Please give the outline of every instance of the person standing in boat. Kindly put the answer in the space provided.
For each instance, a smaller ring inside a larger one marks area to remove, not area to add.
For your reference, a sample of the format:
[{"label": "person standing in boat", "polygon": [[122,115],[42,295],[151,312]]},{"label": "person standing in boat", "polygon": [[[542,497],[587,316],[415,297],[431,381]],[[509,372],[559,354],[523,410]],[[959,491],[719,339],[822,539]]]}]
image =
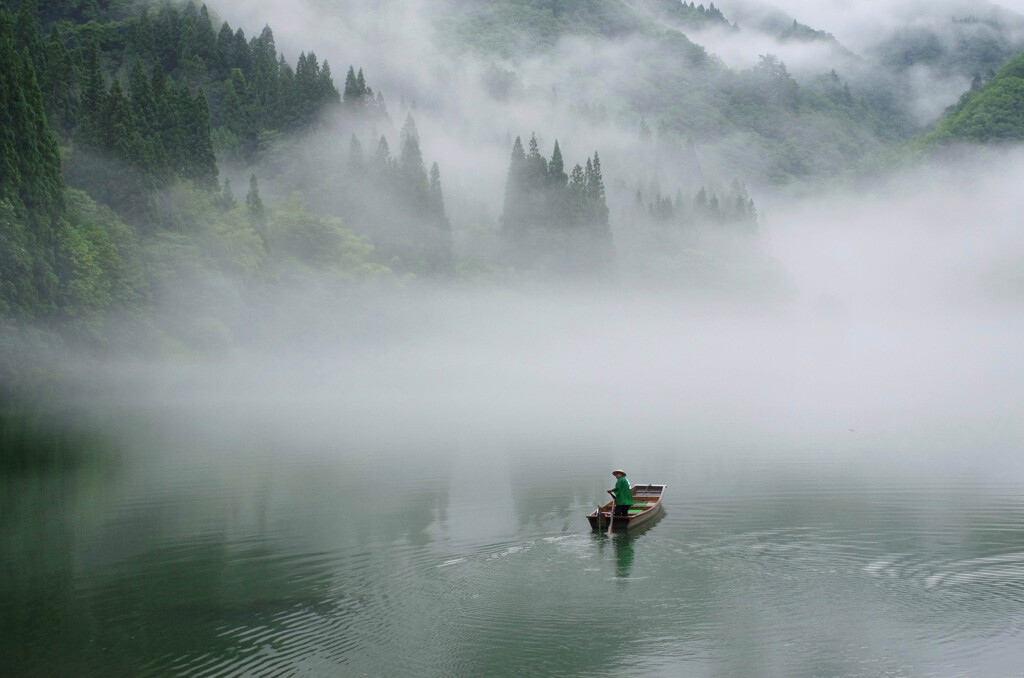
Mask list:
[{"label": "person standing in boat", "polygon": [[620,469],[613,471],[613,476],[617,478],[615,488],[606,491],[613,496],[615,503],[614,516],[627,516],[629,508],[633,505],[633,501],[632,492],[624,471]]}]

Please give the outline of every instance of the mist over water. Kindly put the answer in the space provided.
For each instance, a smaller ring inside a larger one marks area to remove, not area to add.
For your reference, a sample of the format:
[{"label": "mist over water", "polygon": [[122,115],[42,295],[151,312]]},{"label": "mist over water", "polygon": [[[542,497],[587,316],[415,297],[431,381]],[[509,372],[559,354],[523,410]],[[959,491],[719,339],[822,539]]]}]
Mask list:
[{"label": "mist over water", "polygon": [[[298,436],[430,442],[439,446],[486,444],[490,440],[608,439],[629,448],[637,441],[703,443],[808,445],[849,435],[920,452],[952,450],[984,440],[986,448],[1011,449],[1019,438],[1021,294],[1019,265],[1024,248],[1016,223],[1022,200],[1014,189],[1024,169],[1019,153],[1011,153],[945,170],[913,171],[882,186],[769,206],[761,254],[775,273],[742,289],[694,292],[683,286],[653,286],[640,279],[599,286],[563,284],[446,289],[429,286],[335,296],[327,290],[295,290],[269,307],[252,310],[253,340],[209,364],[157,366],[149,376],[167,384],[156,390],[141,377],[140,390],[203,405],[243,427],[282,427]],[[104,365],[101,379],[138,379],[149,367]],[[117,399],[121,390],[115,383],[108,392]],[[129,390],[128,403],[141,396]]]},{"label": "mist over water", "polygon": [[[230,354],[198,364],[106,364],[78,372],[75,410],[91,412],[122,460],[116,473],[81,471],[64,480],[64,501],[32,514],[28,508],[57,488],[18,489],[8,536],[48,533],[50,552],[17,562],[13,583],[46,588],[33,572],[73,569],[76,585],[52,592],[67,616],[95,615],[95,639],[118,646],[115,663],[140,674],[257,675],[276,672],[449,675],[595,675],[726,671],[731,675],[1011,675],[1019,665],[1024,477],[1021,455],[1020,297],[1010,274],[1022,250],[1014,229],[1021,156],[987,157],[987,166],[911,173],[888,185],[774,206],[765,230],[766,254],[784,274],[773,294],[695,293],[651,285],[494,287],[462,290],[416,287],[341,300],[320,292],[261,311],[253,340]],[[625,467],[633,482],[668,482],[665,517],[639,535],[592,535],[583,516],[599,501],[613,467]],[[51,654],[102,673],[113,665],[84,639]],[[18,636],[48,649],[35,624],[24,623]],[[164,630],[161,636],[121,638],[140,628]],[[610,618],[631,620],[609,631]]]}]

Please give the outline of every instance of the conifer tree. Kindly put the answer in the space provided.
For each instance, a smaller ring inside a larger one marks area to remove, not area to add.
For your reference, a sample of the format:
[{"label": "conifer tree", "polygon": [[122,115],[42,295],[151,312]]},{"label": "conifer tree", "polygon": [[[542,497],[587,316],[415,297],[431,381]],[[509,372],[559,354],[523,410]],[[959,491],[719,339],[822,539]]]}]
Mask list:
[{"label": "conifer tree", "polygon": [[214,68],[217,64],[217,35],[212,25],[212,22],[206,5],[204,4],[199,11],[199,17],[196,23],[195,48],[196,54],[203,60],[205,65],[209,68]]},{"label": "conifer tree", "polygon": [[430,208],[440,232],[439,245],[440,251],[437,263],[438,271],[449,275],[454,271],[453,262],[453,244],[451,224],[446,215],[441,185],[439,168],[437,162],[433,162],[429,175],[429,196]]},{"label": "conifer tree", "polygon": [[580,225],[586,222],[587,202],[587,195],[586,178],[583,168],[578,162],[573,168],[568,180],[567,193],[567,207],[570,225]]},{"label": "conifer tree", "polygon": [[516,136],[511,153],[509,170],[507,175],[503,211],[503,222],[502,227],[504,231],[511,234],[522,230],[524,224],[522,223],[523,215],[522,201],[526,199],[526,156],[520,137]]},{"label": "conifer tree", "polygon": [[142,58],[151,59],[159,62],[159,56],[156,50],[156,43],[154,33],[154,27],[148,12],[143,11],[140,15],[134,25],[134,29],[132,37],[136,53]]},{"label": "conifer tree", "polygon": [[226,78],[230,72],[231,68],[237,67],[236,59],[234,58],[235,46],[234,34],[229,24],[225,20],[222,24],[217,35],[215,48],[216,54],[217,67],[221,78]]},{"label": "conifer tree", "polygon": [[198,13],[195,8],[194,3],[190,2],[186,6],[181,24],[180,32],[179,53],[178,57],[180,62],[185,62],[192,63],[197,54],[198,41],[197,36],[197,29]]},{"label": "conifer tree", "polygon": [[149,137],[155,134],[158,129],[157,121],[158,117],[156,100],[149,77],[146,73],[141,62],[137,60],[133,65],[129,81],[129,92],[131,108],[138,130],[143,137]]},{"label": "conifer tree", "polygon": [[346,76],[343,94],[343,101],[346,105],[353,106],[361,100],[362,94],[358,88],[354,67],[350,65]]},{"label": "conifer tree", "polygon": [[103,75],[100,69],[98,46],[91,44],[88,49],[88,54],[81,98],[81,104],[82,124],[80,128],[86,142],[99,146],[102,132],[99,126],[99,117],[104,107],[106,91]]},{"label": "conifer tree", "polygon": [[378,173],[386,179],[392,178],[395,172],[395,162],[391,155],[389,145],[385,136],[382,135],[378,143],[375,158],[375,168]]},{"label": "conifer tree", "polygon": [[44,48],[37,21],[38,9],[36,0],[21,0],[20,7],[15,22],[15,43],[17,48],[27,50],[32,61],[34,70],[38,73],[45,72],[47,52]]},{"label": "conifer tree", "polygon": [[158,59],[166,71],[174,70],[181,55],[181,32],[182,23],[177,6],[169,2],[165,2],[158,10],[154,24],[154,47]]},{"label": "conifer tree", "polygon": [[[204,89],[200,86],[196,98],[188,102],[184,119],[188,152],[187,169],[183,176],[194,180],[197,186],[213,191],[217,186],[218,169],[210,135],[210,116],[208,103]],[[187,92],[187,85],[183,85],[183,91]]]},{"label": "conifer tree", "polygon": [[348,162],[350,169],[357,172],[363,168],[364,162],[362,145],[356,135],[353,133],[350,140],[350,146]]},{"label": "conifer tree", "polygon": [[340,94],[334,85],[330,67],[328,62],[324,60],[318,73],[315,91],[317,104],[320,105],[340,103]]},{"label": "conifer tree", "polygon": [[599,154],[595,151],[592,163],[589,163],[590,174],[587,181],[588,200],[590,203],[595,227],[606,231],[609,227],[609,211],[607,207],[601,164]]},{"label": "conifer tree", "polygon": [[74,66],[71,54],[64,44],[55,26],[47,46],[46,69],[40,79],[40,84],[51,127],[56,129],[62,135],[68,135],[73,127],[77,111],[76,102],[71,95],[77,88],[77,71]]},{"label": "conifer tree", "polygon": [[527,176],[528,185],[531,190],[543,186],[547,183],[547,179],[548,171],[547,162],[540,153],[537,139],[535,134],[532,134],[529,144],[529,151],[526,158]]},{"label": "conifer tree", "polygon": [[555,140],[554,147],[551,159],[548,165],[548,177],[552,185],[558,188],[563,188],[567,185],[568,177],[564,171],[564,163],[557,139]]},{"label": "conifer tree", "polygon": [[253,124],[265,128],[275,128],[279,123],[274,114],[278,108],[278,99],[280,87],[276,49],[273,34],[269,26],[265,26],[260,35],[252,41],[253,77],[248,81],[251,89],[250,98],[252,105]]},{"label": "conifer tree", "polygon": [[413,206],[422,208],[427,206],[429,198],[429,184],[419,144],[419,137],[414,120],[409,113],[401,131],[401,146],[399,166],[403,187],[407,197]]},{"label": "conifer tree", "polygon": [[239,27],[234,34],[233,39],[233,55],[234,62],[231,67],[240,68],[248,76],[251,72],[252,60],[250,47],[243,30]]},{"label": "conifer tree", "polygon": [[429,177],[429,187],[431,208],[437,218],[444,224],[447,220],[445,214],[445,209],[443,195],[441,187],[439,167],[436,161],[431,166]]}]

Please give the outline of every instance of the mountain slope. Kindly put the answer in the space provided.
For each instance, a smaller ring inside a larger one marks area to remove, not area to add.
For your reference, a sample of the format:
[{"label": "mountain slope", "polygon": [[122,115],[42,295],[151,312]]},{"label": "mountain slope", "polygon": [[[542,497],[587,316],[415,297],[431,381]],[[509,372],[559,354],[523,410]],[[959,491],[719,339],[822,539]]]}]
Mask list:
[{"label": "mountain slope", "polygon": [[1024,52],[1003,65],[993,78],[979,88],[964,95],[961,100],[923,141],[928,146],[949,144],[958,141],[982,143],[1014,142],[1024,140]]}]

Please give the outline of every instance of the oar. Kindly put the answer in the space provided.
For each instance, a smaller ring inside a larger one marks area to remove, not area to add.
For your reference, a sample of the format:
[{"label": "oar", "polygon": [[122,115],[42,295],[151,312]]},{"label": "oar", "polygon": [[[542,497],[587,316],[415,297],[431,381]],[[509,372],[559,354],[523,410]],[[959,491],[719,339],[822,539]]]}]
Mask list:
[{"label": "oar", "polygon": [[615,502],[614,495],[613,500],[611,505],[607,535],[610,536],[612,535],[613,520],[614,518]]}]

